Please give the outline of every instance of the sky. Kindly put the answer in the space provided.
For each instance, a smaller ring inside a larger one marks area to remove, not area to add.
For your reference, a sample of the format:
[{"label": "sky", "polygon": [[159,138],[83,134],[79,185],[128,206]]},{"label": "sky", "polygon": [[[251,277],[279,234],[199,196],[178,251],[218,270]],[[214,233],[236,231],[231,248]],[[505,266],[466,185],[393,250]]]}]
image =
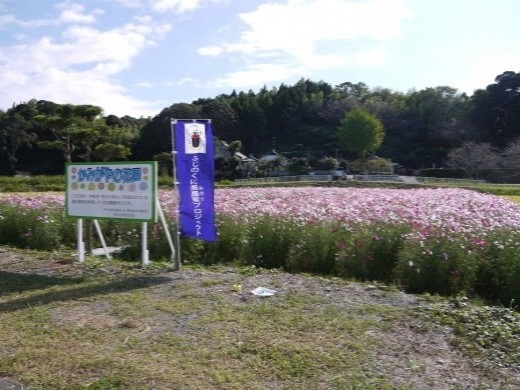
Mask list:
[{"label": "sky", "polygon": [[0,0],[0,111],[33,99],[65,104],[90,104],[102,107],[104,115],[151,117],[175,103],[190,103],[200,98],[213,98],[221,94],[278,87],[282,84],[293,85],[302,78],[335,86],[344,82],[363,82],[370,88],[385,88],[401,92],[447,85],[469,95],[493,83],[496,76],[506,71],[520,72],[520,1],[516,0],[98,0]]}]

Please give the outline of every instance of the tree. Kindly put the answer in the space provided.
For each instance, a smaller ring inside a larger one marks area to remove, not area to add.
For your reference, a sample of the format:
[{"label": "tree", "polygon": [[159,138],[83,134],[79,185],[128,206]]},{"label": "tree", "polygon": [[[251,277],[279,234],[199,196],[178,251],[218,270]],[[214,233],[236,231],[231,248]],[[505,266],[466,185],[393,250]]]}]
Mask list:
[{"label": "tree", "polygon": [[501,169],[498,171],[496,176],[499,176],[502,181],[518,183],[520,179],[520,138],[518,138],[510,144],[502,151]]},{"label": "tree", "polygon": [[485,90],[476,90],[471,99],[472,105],[471,120],[480,128],[483,133],[487,133],[488,141],[499,147],[503,147],[510,141],[516,138],[520,135],[520,73],[516,73],[512,71],[506,71],[499,75],[495,79],[495,83],[487,86]]},{"label": "tree", "polygon": [[219,137],[221,139],[227,140],[231,139],[236,135],[235,131],[238,121],[238,116],[226,99],[222,98],[217,98],[202,106],[201,111],[201,115],[206,118],[212,120],[213,130],[214,135]]},{"label": "tree", "polygon": [[102,161],[111,161],[126,160],[131,154],[131,143],[137,138],[139,131],[139,126],[132,121],[121,119],[113,115],[111,115],[101,120],[95,120],[94,125],[99,121],[97,128],[100,134],[97,140],[97,144],[93,151],[93,155],[98,159]]},{"label": "tree", "polygon": [[132,159],[145,161],[154,158],[152,157],[163,152],[170,152],[172,148],[171,119],[202,119],[200,112],[200,106],[192,104],[181,103],[177,103],[163,110],[149,122],[141,128],[138,136],[132,148]]},{"label": "tree", "polygon": [[309,166],[308,161],[306,158],[300,157],[293,157],[290,162],[287,168],[290,174],[293,175],[307,175],[309,172]]},{"label": "tree", "polygon": [[316,168],[320,170],[335,170],[338,168],[339,164],[338,160],[332,157],[324,157],[318,161]]},{"label": "tree", "polygon": [[36,135],[31,131],[34,126],[32,119],[35,113],[34,107],[29,104],[22,104],[14,106],[5,113],[0,113],[0,151],[6,152],[9,168],[9,173],[14,173],[16,164],[18,162],[17,153],[18,149],[24,146],[31,146],[36,140]]},{"label": "tree", "polygon": [[97,145],[93,151],[94,156],[99,160],[104,161],[111,161],[126,160],[131,153],[130,148],[120,144],[105,143]]},{"label": "tree", "polygon": [[458,148],[454,149],[447,154],[446,167],[454,169],[459,169],[465,172],[468,177],[473,179],[477,179],[486,171],[499,169],[501,159],[496,149],[490,143],[480,143],[469,141]]},{"label": "tree", "polygon": [[378,157],[374,157],[365,161],[360,159],[356,160],[351,163],[351,169],[356,172],[362,172],[366,168],[370,174],[388,174],[392,173],[393,169],[392,161],[391,160]]},{"label": "tree", "polygon": [[359,154],[364,159],[368,153],[375,152],[381,145],[385,137],[384,127],[381,121],[376,117],[364,109],[358,108],[345,114],[344,118],[342,119],[338,128],[340,141],[345,149],[351,152]]},{"label": "tree", "polygon": [[79,105],[65,104],[58,107],[53,115],[38,115],[34,118],[47,127],[54,136],[54,141],[42,141],[38,144],[43,147],[62,150],[65,162],[71,162],[73,152],[81,146],[87,146],[87,158],[90,159],[90,155],[93,143],[98,134],[93,121],[103,112],[100,107],[89,105]]}]

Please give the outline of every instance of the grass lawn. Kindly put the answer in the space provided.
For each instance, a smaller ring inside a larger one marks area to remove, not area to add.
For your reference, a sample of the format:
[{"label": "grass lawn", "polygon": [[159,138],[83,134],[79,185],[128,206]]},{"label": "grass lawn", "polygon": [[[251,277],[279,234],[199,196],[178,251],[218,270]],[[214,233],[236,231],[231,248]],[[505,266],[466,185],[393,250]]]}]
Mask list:
[{"label": "grass lawn", "polygon": [[[456,305],[436,297],[403,294],[395,287],[355,283],[340,279],[287,274],[282,272],[230,267],[192,268],[184,267],[173,273],[168,264],[155,264],[145,270],[134,264],[88,258],[84,264],[73,263],[57,253],[30,252],[0,248],[0,380],[23,384],[28,389],[391,389],[445,388],[446,383],[473,388],[518,388],[520,384],[519,359],[513,354],[519,348],[520,316],[507,310],[490,315],[463,299]],[[263,298],[248,294],[257,286],[276,290],[275,296]],[[494,323],[491,336],[487,338],[486,322]],[[241,293],[232,289],[237,283],[243,287]],[[505,347],[512,349],[510,354],[504,353]],[[479,328],[478,336],[470,331]]]}]

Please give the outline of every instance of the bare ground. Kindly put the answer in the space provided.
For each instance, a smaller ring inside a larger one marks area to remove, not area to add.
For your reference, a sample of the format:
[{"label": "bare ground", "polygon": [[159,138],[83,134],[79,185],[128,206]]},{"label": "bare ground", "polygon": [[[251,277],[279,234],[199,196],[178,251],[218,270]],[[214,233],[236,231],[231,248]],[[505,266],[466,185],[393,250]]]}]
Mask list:
[{"label": "bare ground", "polygon": [[[433,319],[428,313],[438,304],[422,297],[404,293],[385,286],[363,284],[328,278],[263,271],[248,274],[229,268],[207,269],[201,270],[182,267],[180,271],[168,271],[162,270],[146,271],[144,277],[152,273],[154,277],[160,276],[166,282],[159,284],[150,283],[149,289],[155,294],[170,294],[175,299],[176,290],[168,287],[179,282],[190,285],[202,294],[218,294],[236,305],[254,304],[258,298],[248,292],[260,286],[276,289],[276,294],[268,299],[283,300],[285,295],[295,292],[324,297],[339,310],[355,315],[363,308],[370,307],[407,308],[417,312],[416,316],[405,316],[392,322],[386,330],[373,330],[371,335],[377,338],[381,347],[371,352],[370,367],[364,368],[368,375],[378,375],[391,378],[393,389],[520,389],[520,369],[486,355],[470,356],[456,347],[456,335],[451,327]],[[120,270],[115,266],[108,265],[91,269],[48,255],[14,250],[0,247],[0,271],[6,272],[27,273],[58,277],[70,277],[93,273],[112,274],[116,279]],[[86,305],[76,312],[55,310],[53,314],[58,322],[73,321],[87,325],[112,326],[115,319],[109,314],[109,308],[100,303]],[[158,331],[181,332],[186,322],[192,321],[196,314],[176,318],[176,322],[158,317],[151,323],[158,329],[146,329],[146,331]],[[0,389],[30,389],[12,378],[0,376]],[[241,284],[242,292],[230,292],[230,285]],[[275,383],[270,385],[266,384],[257,388],[288,388]],[[329,388],[325,379],[322,389]],[[0,345],[0,360],[3,351]],[[444,303],[444,310],[450,307]],[[448,310],[459,310],[455,307]]]}]

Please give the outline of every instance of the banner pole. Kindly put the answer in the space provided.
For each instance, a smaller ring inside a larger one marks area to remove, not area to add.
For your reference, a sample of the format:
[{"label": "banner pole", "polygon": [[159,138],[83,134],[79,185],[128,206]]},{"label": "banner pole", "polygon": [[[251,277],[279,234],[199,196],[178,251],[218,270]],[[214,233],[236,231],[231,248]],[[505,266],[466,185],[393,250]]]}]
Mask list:
[{"label": "banner pole", "polygon": [[171,119],[172,148],[172,165],[173,187],[174,194],[177,196],[177,206],[175,212],[175,243],[176,247],[175,260],[175,270],[179,270],[182,261],[181,257],[180,236],[180,214],[179,210],[180,200],[180,194],[178,190],[177,174],[176,159],[176,148],[175,131],[174,129],[176,125],[177,121],[176,119]]}]

